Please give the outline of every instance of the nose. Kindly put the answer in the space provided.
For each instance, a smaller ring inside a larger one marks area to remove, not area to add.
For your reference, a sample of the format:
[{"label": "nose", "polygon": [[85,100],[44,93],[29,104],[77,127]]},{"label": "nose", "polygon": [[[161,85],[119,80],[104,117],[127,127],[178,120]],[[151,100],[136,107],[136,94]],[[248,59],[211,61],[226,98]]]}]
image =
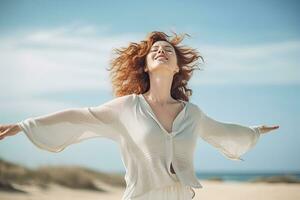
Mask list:
[{"label": "nose", "polygon": [[164,49],[161,47],[158,49],[158,54],[163,53],[165,53]]}]

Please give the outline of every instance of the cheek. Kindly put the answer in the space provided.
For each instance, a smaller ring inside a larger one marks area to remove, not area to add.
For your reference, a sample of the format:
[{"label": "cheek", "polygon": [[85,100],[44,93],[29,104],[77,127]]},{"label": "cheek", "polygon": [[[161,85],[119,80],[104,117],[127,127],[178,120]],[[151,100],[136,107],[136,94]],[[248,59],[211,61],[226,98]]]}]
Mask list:
[{"label": "cheek", "polygon": [[148,54],[146,57],[146,63],[147,65],[152,63],[154,58],[153,59],[153,55],[152,54]]},{"label": "cheek", "polygon": [[169,55],[170,60],[173,64],[177,64],[177,59],[176,54],[172,53],[170,54]]},{"label": "cheek", "polygon": [[149,65],[150,61],[151,63],[149,55],[147,55],[146,58],[146,65]]}]

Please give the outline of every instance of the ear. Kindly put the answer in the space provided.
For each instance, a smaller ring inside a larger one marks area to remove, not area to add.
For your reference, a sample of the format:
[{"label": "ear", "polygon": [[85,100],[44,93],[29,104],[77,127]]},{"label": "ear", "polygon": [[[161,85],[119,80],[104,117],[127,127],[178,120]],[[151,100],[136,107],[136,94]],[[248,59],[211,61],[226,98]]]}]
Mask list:
[{"label": "ear", "polygon": [[143,69],[146,73],[148,70],[148,68],[147,63],[146,61]]},{"label": "ear", "polygon": [[175,73],[178,73],[180,68],[178,67],[180,66],[176,65],[177,66],[175,71],[177,72]]}]

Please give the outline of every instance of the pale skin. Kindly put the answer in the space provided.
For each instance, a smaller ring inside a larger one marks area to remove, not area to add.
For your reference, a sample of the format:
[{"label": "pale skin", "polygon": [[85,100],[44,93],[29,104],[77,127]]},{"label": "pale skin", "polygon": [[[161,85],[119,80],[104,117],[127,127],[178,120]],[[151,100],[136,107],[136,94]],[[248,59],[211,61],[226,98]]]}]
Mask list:
[{"label": "pale skin", "polygon": [[[156,41],[152,46],[146,58],[146,62],[145,71],[149,74],[150,82],[150,88],[147,92],[143,94],[145,98],[151,106],[156,115],[158,119],[164,127],[167,132],[172,132],[171,128],[174,120],[177,115],[183,108],[183,104],[172,97],[170,92],[174,74],[178,73],[179,69],[177,63],[177,59],[175,51],[173,46],[169,43],[165,41]],[[12,136],[17,134],[22,131],[20,127],[16,124],[0,124],[0,140],[1,140],[8,136]],[[279,128],[279,125],[273,126],[261,125],[259,128],[261,134],[264,134]]]}]

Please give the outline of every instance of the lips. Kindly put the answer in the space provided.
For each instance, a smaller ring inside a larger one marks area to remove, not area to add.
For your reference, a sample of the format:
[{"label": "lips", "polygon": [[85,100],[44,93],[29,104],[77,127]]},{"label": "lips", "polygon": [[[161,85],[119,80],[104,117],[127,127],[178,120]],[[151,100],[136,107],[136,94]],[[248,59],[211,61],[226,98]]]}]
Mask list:
[{"label": "lips", "polygon": [[167,60],[169,59],[167,57],[163,55],[160,55],[156,57],[155,60],[159,59],[160,58],[165,58]]}]

